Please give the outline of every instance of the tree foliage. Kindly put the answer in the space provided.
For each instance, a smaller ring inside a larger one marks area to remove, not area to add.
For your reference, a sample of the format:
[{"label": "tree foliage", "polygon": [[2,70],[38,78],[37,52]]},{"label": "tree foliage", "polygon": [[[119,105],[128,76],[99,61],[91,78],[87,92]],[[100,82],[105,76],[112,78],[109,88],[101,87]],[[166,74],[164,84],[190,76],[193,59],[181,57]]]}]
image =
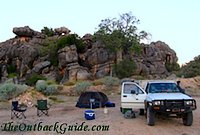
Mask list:
[{"label": "tree foliage", "polygon": [[58,41],[57,43],[58,49],[64,48],[66,46],[72,45],[76,45],[77,51],[79,52],[83,52],[85,48],[85,45],[80,37],[76,34],[69,34],[71,35],[61,37]]},{"label": "tree foliage", "polygon": [[48,37],[50,37],[54,35],[55,33],[53,29],[51,28],[45,27],[40,31]]},{"label": "tree foliage", "polygon": [[178,72],[178,76],[183,77],[181,76],[188,78],[198,76],[200,75],[200,55],[196,57],[195,56],[194,60],[191,61],[185,65],[181,67],[180,71]]},{"label": "tree foliage", "polygon": [[180,67],[178,63],[175,62],[171,63],[167,62],[166,61],[165,66],[168,72],[171,72],[180,70]]},{"label": "tree foliage", "polygon": [[[147,32],[143,31],[138,32],[138,28],[136,26],[139,22],[139,20],[134,16],[133,16],[131,12],[129,13],[121,14],[119,18],[113,18],[111,19],[109,18],[102,20],[100,24],[99,23],[99,28],[97,32],[95,32],[94,36],[96,40],[99,40],[104,44],[112,51],[116,52],[121,49],[123,50],[128,48],[133,51],[133,50],[137,50],[138,52],[141,50],[138,50],[139,43],[141,39],[147,38],[148,34]],[[133,49],[136,47],[138,49]]]},{"label": "tree foliage", "polygon": [[136,68],[136,66],[134,62],[134,61],[126,59],[123,60],[118,63],[114,65],[113,70],[117,77],[121,79],[123,78],[130,77],[134,72]]},{"label": "tree foliage", "polygon": [[50,38],[47,38],[41,47],[39,53],[40,51],[40,56],[42,56],[49,55],[49,59],[52,65],[57,66],[58,64],[58,50],[63,48],[67,46],[74,45],[76,46],[78,54],[79,53],[81,53],[85,51],[85,45],[80,37],[76,34],[70,34],[70,35],[59,37],[58,39],[52,38],[54,39]]}]

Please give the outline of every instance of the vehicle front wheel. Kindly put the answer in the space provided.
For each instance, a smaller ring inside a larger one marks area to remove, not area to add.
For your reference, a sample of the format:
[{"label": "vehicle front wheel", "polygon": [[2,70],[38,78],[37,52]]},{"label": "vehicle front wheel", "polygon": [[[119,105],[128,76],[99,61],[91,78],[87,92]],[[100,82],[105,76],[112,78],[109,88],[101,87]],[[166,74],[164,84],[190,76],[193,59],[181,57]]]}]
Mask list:
[{"label": "vehicle front wheel", "polygon": [[155,124],[155,114],[153,110],[152,111],[152,107],[147,107],[146,118],[147,116],[147,124],[150,126],[154,126]]},{"label": "vehicle front wheel", "polygon": [[193,115],[192,110],[191,112],[185,113],[182,119],[183,120],[183,124],[186,126],[191,126],[193,122]]}]

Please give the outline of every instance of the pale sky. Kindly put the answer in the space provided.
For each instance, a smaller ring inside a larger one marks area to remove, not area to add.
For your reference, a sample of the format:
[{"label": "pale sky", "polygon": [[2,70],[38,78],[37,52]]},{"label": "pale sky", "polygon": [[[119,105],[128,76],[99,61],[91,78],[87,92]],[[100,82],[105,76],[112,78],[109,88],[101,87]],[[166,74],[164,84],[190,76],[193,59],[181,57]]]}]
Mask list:
[{"label": "pale sky", "polygon": [[85,33],[89,33],[93,34],[101,20],[110,17],[110,18],[119,17],[119,14],[127,13],[130,12],[140,20],[140,24],[138,26],[139,30],[144,30],[151,33],[152,37],[151,41],[156,41],[160,40],[168,44],[171,48],[175,50],[179,59],[179,63],[182,64],[191,60],[196,56],[200,55],[199,37],[200,27],[200,0],[83,0],[34,0],[30,1],[26,0],[2,0],[0,8],[0,42],[4,41],[15,36],[12,32],[13,27],[17,27],[28,26],[35,30],[39,31],[45,26],[52,28],[57,28],[63,26],[69,28],[72,32],[77,34],[82,37]]}]

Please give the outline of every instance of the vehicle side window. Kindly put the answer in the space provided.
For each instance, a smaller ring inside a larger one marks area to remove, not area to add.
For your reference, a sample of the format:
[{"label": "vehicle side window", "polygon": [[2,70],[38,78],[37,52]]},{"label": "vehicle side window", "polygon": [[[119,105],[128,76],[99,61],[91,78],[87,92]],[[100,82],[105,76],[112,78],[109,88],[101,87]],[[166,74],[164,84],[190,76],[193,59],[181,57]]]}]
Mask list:
[{"label": "vehicle side window", "polygon": [[137,93],[139,94],[143,94],[144,93],[137,85],[133,84],[125,84],[124,87],[124,93],[127,94],[131,94],[132,89],[133,90]]},{"label": "vehicle side window", "polygon": [[138,87],[137,86],[138,90],[138,94],[144,94],[144,92]]}]

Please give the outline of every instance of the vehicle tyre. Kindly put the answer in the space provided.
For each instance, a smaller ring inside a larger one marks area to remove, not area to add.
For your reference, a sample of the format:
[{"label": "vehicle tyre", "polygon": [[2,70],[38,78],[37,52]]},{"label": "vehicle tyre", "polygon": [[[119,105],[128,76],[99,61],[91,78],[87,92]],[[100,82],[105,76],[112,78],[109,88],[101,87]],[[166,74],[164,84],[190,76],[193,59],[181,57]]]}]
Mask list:
[{"label": "vehicle tyre", "polygon": [[140,111],[139,115],[144,115],[144,109],[140,109]]},{"label": "vehicle tyre", "polygon": [[182,119],[183,120],[183,124],[186,126],[191,126],[193,122],[193,115],[192,110],[191,112],[185,113]]},{"label": "vehicle tyre", "polygon": [[155,114],[153,110],[152,111],[152,107],[147,107],[147,113],[146,111],[147,120],[147,124],[150,126],[154,126],[155,124]]}]

